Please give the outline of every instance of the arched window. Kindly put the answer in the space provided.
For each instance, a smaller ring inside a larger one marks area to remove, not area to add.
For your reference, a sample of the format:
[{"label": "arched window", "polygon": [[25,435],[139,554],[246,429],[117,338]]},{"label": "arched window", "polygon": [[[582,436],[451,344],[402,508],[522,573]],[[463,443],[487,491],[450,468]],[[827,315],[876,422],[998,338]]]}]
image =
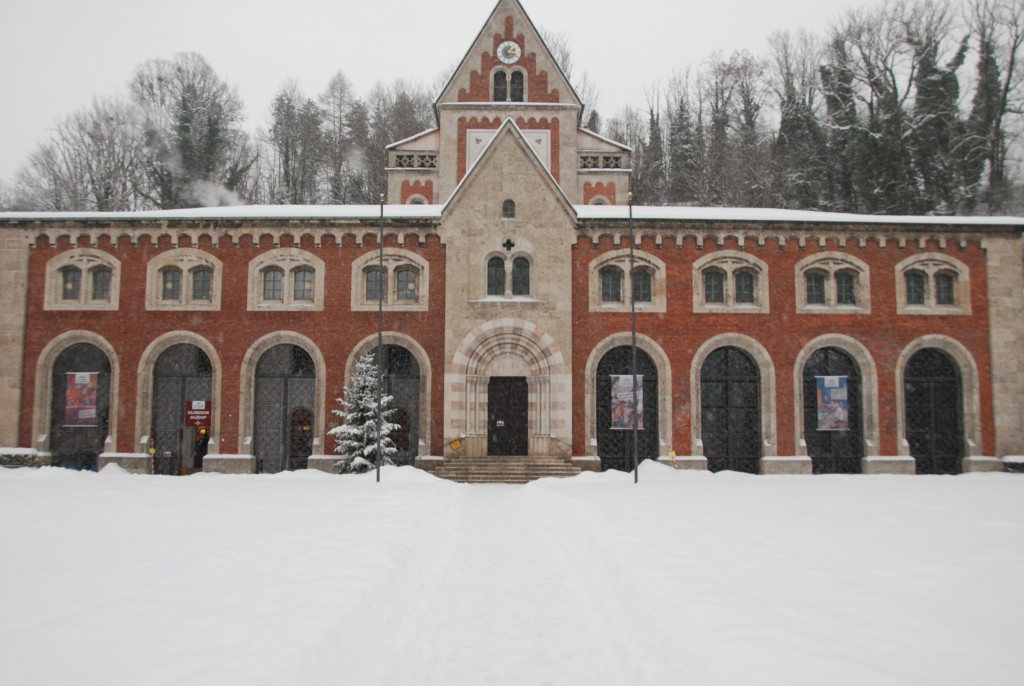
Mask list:
[{"label": "arched window", "polygon": [[397,300],[402,301],[414,301],[418,300],[417,281],[418,274],[416,270],[409,268],[403,268],[397,271],[397,283],[398,289],[397,296]]},{"label": "arched window", "polygon": [[525,296],[530,294],[530,263],[526,258],[518,257],[513,260],[512,275],[512,294],[516,296]]},{"label": "arched window", "polygon": [[378,301],[384,299],[386,283],[386,273],[382,270],[378,268],[370,268],[365,271],[365,279],[366,299],[369,301]]},{"label": "arched window", "polygon": [[90,271],[92,286],[91,300],[95,301],[109,301],[111,296],[112,270],[107,267],[98,267]]},{"label": "arched window", "polygon": [[498,70],[494,73],[493,94],[493,100],[497,102],[505,102],[508,98],[508,76],[506,72]]},{"label": "arched window", "polygon": [[304,301],[312,301],[314,298],[314,273],[312,269],[306,268],[299,268],[293,271],[294,299]]},{"label": "arched window", "polygon": [[649,270],[641,268],[633,269],[632,276],[632,291],[634,301],[647,303],[651,302],[653,297],[652,280],[652,275]]},{"label": "arched window", "polygon": [[906,300],[908,305],[925,305],[926,277],[924,273],[918,270],[909,270],[904,275],[906,291]]},{"label": "arched window", "polygon": [[755,291],[756,279],[755,274],[748,270],[740,270],[735,273],[735,301],[738,303],[755,303]]},{"label": "arched window", "polygon": [[524,73],[519,71],[514,71],[511,75],[510,100],[513,102],[523,102],[525,89],[524,84]]},{"label": "arched window", "polygon": [[66,267],[61,270],[62,299],[67,300],[79,300],[81,295],[81,270],[76,267]]},{"label": "arched window", "polygon": [[705,303],[725,303],[724,278],[724,273],[715,269],[709,269],[703,273]]},{"label": "arched window", "polygon": [[506,199],[503,203],[502,208],[502,219],[514,219],[516,216],[516,206],[514,201],[510,199]]},{"label": "arched window", "polygon": [[826,276],[824,272],[814,270],[805,273],[806,301],[807,305],[824,305],[826,302],[825,287],[825,278]]},{"label": "arched window", "polygon": [[487,270],[487,293],[489,296],[504,295],[505,291],[505,264],[503,259],[499,257],[493,257],[488,261]]},{"label": "arched window", "polygon": [[840,305],[856,305],[856,282],[857,278],[856,273],[850,270],[843,270],[836,273],[835,277],[836,285],[836,302]]},{"label": "arched window", "polygon": [[935,274],[935,297],[937,305],[955,305],[956,278],[956,273],[949,271],[941,271]]},{"label": "arched window", "polygon": [[278,268],[269,268],[263,272],[263,299],[267,301],[283,301],[283,271]]},{"label": "arched window", "polygon": [[182,273],[180,269],[176,268],[166,268],[161,271],[161,284],[162,282],[161,297],[163,301],[179,301],[181,298],[181,289]]},{"label": "arched window", "polygon": [[601,290],[601,301],[604,303],[620,303],[622,300],[622,282],[623,274],[621,269],[613,266],[608,266],[600,270]]},{"label": "arched window", "polygon": [[191,272],[192,282],[192,299],[195,301],[209,301],[212,297],[212,290],[213,270],[205,267],[196,269]]}]

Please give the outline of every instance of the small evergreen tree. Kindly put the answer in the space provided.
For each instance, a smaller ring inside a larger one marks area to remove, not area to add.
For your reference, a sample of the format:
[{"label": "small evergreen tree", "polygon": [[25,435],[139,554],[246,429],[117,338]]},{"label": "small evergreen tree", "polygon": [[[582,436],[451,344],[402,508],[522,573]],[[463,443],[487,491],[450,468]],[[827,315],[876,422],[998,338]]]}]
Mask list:
[{"label": "small evergreen tree", "polygon": [[[333,414],[343,419],[344,423],[330,430],[329,434],[336,439],[335,452],[342,456],[338,464],[342,472],[359,473],[367,471],[376,464],[377,450],[377,403],[379,376],[374,353],[367,353],[357,360],[356,369],[349,385],[344,388],[344,398],[337,399],[343,409],[332,409]],[[380,442],[384,465],[394,464],[392,459],[398,450],[389,435],[400,426],[389,421],[396,411],[392,406],[393,396],[381,393]]]}]

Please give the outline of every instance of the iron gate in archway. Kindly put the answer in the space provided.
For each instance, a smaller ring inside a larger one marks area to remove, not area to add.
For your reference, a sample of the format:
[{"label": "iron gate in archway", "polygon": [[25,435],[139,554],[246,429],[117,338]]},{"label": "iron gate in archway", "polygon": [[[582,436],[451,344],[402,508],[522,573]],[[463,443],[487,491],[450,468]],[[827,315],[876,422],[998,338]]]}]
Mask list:
[{"label": "iron gate in archway", "polygon": [[962,415],[962,390],[961,377],[956,363],[942,350],[926,348],[915,353],[907,363],[904,375],[904,392],[906,437],[919,474],[956,474],[961,473],[964,442]]},{"label": "iron gate in archway", "polygon": [[420,368],[418,362],[409,350],[399,345],[383,345],[384,393],[393,396],[392,407],[396,410],[391,421],[399,425],[399,429],[392,432],[391,437],[397,449],[394,459],[397,465],[412,464],[419,452],[420,376]]},{"label": "iron gate in archway", "polygon": [[151,438],[154,452],[154,474],[178,474],[202,469],[202,460],[206,453],[209,440],[209,429],[186,426],[186,403],[190,401],[210,401],[212,394],[212,365],[208,355],[195,345],[182,343],[171,346],[160,355],[155,364],[153,374],[153,400]]},{"label": "iron gate in archway", "polygon": [[712,352],[705,360],[701,368],[701,437],[709,471],[731,470],[753,473],[759,473],[761,450],[761,438],[760,377],[757,365],[745,351],[734,347],[723,347]]},{"label": "iron gate in archway", "polygon": [[[612,377],[632,375],[632,346],[621,346],[611,350],[603,356],[597,368],[595,384],[596,396],[596,430],[599,455],[603,469],[631,470],[633,463],[633,445],[631,424],[617,426],[613,418]],[[659,451],[658,404],[658,374],[656,366],[648,354],[638,348],[636,374],[642,377],[642,405],[643,427],[638,432],[637,460],[657,458]]]},{"label": "iron gate in archway", "polygon": [[70,346],[57,356],[52,373],[50,448],[53,465],[77,469],[96,470],[98,456],[103,450],[109,426],[111,380],[111,367],[107,356],[96,345],[79,343]]},{"label": "iron gate in archway", "polygon": [[286,470],[306,469],[312,451],[313,425],[313,412],[316,383],[315,366],[309,354],[301,347],[289,344],[280,344],[263,353],[255,368],[254,447],[257,473],[274,473]]},{"label": "iron gate in archway", "polygon": [[[858,473],[863,452],[863,432],[861,388],[861,379],[859,367],[851,357],[837,348],[827,347],[815,351],[806,362],[803,372],[803,386],[804,436],[807,446],[807,454],[812,458],[813,472],[817,474],[834,473]],[[818,388],[817,377],[846,377],[847,401],[847,430],[829,430],[819,429],[818,416]]]}]

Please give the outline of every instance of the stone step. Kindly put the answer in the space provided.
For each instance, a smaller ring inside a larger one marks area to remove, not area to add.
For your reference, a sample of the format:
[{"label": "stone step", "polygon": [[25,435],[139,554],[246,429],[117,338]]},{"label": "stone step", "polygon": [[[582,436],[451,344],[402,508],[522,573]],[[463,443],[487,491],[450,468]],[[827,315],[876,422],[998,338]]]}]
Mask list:
[{"label": "stone step", "polygon": [[519,484],[546,477],[564,478],[580,474],[579,468],[563,458],[548,456],[528,457],[518,456],[498,457],[448,458],[441,464],[429,470],[436,476],[453,481],[465,483],[504,483]]}]

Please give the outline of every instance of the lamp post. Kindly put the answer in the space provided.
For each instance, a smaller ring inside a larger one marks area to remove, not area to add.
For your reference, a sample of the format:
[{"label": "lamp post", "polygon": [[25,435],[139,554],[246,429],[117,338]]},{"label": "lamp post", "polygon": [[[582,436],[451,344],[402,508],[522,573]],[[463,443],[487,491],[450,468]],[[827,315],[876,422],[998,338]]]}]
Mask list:
[{"label": "lamp post", "polygon": [[383,219],[385,196],[382,192],[379,196],[380,210],[378,224],[378,249],[379,265],[378,276],[379,280],[378,287],[378,329],[376,357],[377,361],[377,388],[376,411],[376,482],[380,483],[380,472],[382,459],[381,448],[382,415],[381,411],[383,376],[382,342],[383,320],[383,306],[384,290],[386,283],[384,276],[384,223]]},{"label": "lamp post", "polygon": [[635,239],[633,217],[633,197],[631,191],[627,196],[629,211],[630,249],[629,257],[630,263],[630,272],[629,276],[631,313],[631,363],[632,385],[632,454],[634,478],[634,483],[638,483],[638,418],[640,410],[638,403],[637,376],[637,331],[636,308],[634,274],[635,270],[634,251]]}]

